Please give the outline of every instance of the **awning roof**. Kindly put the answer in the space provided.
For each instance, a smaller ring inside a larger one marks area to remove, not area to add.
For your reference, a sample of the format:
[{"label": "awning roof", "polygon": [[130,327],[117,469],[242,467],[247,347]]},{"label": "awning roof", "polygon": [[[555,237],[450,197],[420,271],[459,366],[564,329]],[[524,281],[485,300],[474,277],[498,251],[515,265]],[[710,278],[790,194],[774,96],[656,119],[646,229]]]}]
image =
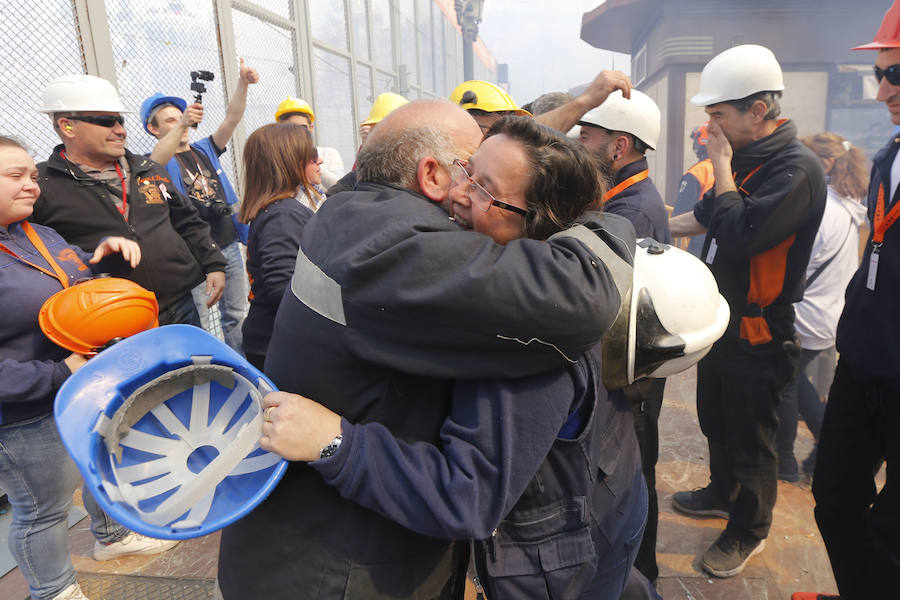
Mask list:
[{"label": "awning roof", "polygon": [[584,13],[582,20],[581,39],[597,48],[630,54],[633,46],[632,41],[639,27],[647,21],[652,7],[656,2],[652,0],[609,0],[588,12]]}]

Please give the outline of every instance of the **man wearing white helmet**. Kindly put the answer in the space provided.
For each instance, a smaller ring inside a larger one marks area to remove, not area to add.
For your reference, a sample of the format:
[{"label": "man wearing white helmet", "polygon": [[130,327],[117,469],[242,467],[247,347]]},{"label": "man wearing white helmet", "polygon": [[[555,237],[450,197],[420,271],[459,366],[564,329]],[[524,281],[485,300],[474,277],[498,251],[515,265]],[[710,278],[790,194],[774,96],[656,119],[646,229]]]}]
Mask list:
[{"label": "man wearing white helmet", "polygon": [[796,126],[788,119],[778,120],[780,95],[784,88],[781,68],[771,51],[755,44],[732,47],[713,58],[701,72],[699,93],[691,99],[695,105],[703,106],[710,117],[708,151],[714,169],[715,185],[692,210],[669,221],[673,237],[707,233],[703,254],[731,308],[731,320],[725,335],[698,365],[697,406],[701,429],[708,439],[710,456],[710,484],[705,488],[673,494],[673,507],[688,515],[728,517],[727,528],[701,558],[704,569],[718,577],[731,577],[741,572],[750,558],[763,550],[770,529],[777,490],[777,460],[774,444],[778,421],[775,413],[782,391],[795,372],[799,349],[794,341],[792,304],[803,297],[805,271],[825,206],[826,189],[821,162],[796,138]]},{"label": "man wearing white helmet", "polygon": [[164,168],[148,158],[132,154],[125,147],[126,132],[122,113],[126,112],[115,88],[106,80],[88,75],[62,76],[51,82],[44,91],[42,112],[50,114],[53,126],[63,143],[55,148],[47,161],[38,165],[42,194],[34,206],[33,221],[52,227],[71,243],[91,252],[104,237],[116,235],[135,240],[141,245],[143,260],[129,278],[155,293],[160,307],[159,324],[186,323],[201,326],[191,289],[205,279],[211,302],[217,301],[224,289],[226,260],[210,236],[209,226],[203,222],[189,200],[178,191]]},{"label": "man wearing white helmet", "polygon": [[[608,175],[611,187],[604,196],[603,211],[627,218],[633,225],[638,238],[651,238],[668,244],[672,241],[669,233],[668,216],[662,198],[649,177],[649,169],[645,154],[648,150],[656,148],[660,131],[661,113],[655,102],[645,94],[637,90],[631,90],[630,98],[626,98],[617,89],[600,106],[589,111],[579,120],[581,141],[596,158],[601,172]],[[665,378],[649,378],[627,386],[621,391],[631,403],[636,433],[640,444],[643,472],[649,489],[649,507],[647,525],[635,565],[650,581],[655,581],[659,574],[655,555],[658,509],[655,481],[655,467],[658,457],[658,421],[664,394]]]}]

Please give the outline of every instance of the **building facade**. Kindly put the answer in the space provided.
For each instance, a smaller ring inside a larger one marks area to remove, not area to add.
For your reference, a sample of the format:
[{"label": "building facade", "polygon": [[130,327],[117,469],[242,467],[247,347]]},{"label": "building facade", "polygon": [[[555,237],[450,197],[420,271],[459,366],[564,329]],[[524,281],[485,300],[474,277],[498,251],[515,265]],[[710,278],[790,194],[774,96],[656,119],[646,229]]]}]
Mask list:
[{"label": "building facade", "polygon": [[662,128],[658,150],[648,154],[652,175],[667,203],[674,204],[681,175],[695,160],[689,137],[692,128],[707,121],[704,109],[691,105],[689,99],[698,92],[700,70],[711,57],[736,44],[755,43],[772,49],[783,68],[786,88],[782,100],[782,115],[795,120],[801,136],[826,131],[838,132],[871,155],[888,140],[893,128],[888,113],[873,99],[877,88],[872,70],[874,52],[851,52],[850,47],[871,41],[890,0],[756,0],[752,2],[729,0],[608,0],[583,16],[581,38],[595,47],[631,54],[631,77],[638,88],[653,98],[662,110]]}]

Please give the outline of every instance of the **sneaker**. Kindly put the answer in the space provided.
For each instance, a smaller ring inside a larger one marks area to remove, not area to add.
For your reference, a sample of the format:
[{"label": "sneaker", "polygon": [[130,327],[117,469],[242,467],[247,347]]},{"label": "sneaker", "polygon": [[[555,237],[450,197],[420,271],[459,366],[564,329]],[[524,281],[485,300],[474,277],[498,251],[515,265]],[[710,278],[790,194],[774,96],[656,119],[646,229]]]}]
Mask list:
[{"label": "sneaker", "polygon": [[94,559],[98,561],[106,561],[126,556],[141,555],[155,555],[171,549],[178,544],[179,540],[164,540],[147,537],[130,531],[122,540],[107,545],[95,541],[94,552]]},{"label": "sneaker", "polygon": [[68,587],[51,600],[90,600],[83,592],[77,582]]},{"label": "sneaker", "polygon": [[797,592],[791,595],[791,600],[841,600],[839,595],[822,594],[811,592]]},{"label": "sneaker", "polygon": [[672,497],[672,506],[678,511],[689,516],[704,517],[716,517],[725,519],[729,518],[730,507],[728,503],[721,500],[710,485],[704,488],[699,488],[692,491],[683,491],[674,493]]},{"label": "sneaker", "polygon": [[706,571],[717,577],[723,578],[732,577],[742,572],[750,558],[763,551],[765,547],[765,540],[746,542],[741,541],[737,536],[727,530],[722,533],[718,539],[704,554],[702,560],[702,565]]}]

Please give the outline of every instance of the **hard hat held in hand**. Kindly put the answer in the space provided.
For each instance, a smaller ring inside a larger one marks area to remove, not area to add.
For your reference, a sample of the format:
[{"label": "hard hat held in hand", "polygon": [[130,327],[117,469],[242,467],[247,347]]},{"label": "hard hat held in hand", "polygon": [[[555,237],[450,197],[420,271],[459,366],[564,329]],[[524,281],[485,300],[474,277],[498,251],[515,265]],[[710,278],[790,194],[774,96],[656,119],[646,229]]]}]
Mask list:
[{"label": "hard hat held in hand", "polygon": [[275,118],[276,122],[280,121],[283,117],[292,113],[298,113],[305,114],[309,119],[309,123],[312,124],[315,122],[315,115],[310,105],[305,100],[291,96],[289,96],[278,105],[275,114]]},{"label": "hard hat held in hand", "polygon": [[43,92],[42,103],[39,113],[80,112],[87,111],[126,113],[134,112],[126,110],[115,87],[108,81],[102,78],[89,75],[78,74],[62,76],[50,82]]},{"label": "hard hat held in hand", "polygon": [[518,107],[510,95],[501,88],[489,82],[477,80],[471,80],[463,83],[456,87],[450,96],[449,101],[460,106],[467,111],[473,109],[488,112],[510,112],[522,116],[532,116],[529,112]]},{"label": "hard hat held in hand", "polygon": [[111,518],[139,534],[166,539],[185,539],[210,534],[247,514],[269,494],[285,471],[287,463],[278,456],[261,449],[258,444],[263,420],[262,397],[276,387],[234,350],[201,329],[187,325],[168,325],[140,333],[103,351],[74,373],[57,392],[54,412],[61,439],[79,469],[91,494]]},{"label": "hard hat held in hand", "polygon": [[379,95],[374,102],[369,114],[365,120],[360,123],[360,125],[375,125],[385,118],[388,114],[397,108],[406,104],[409,102],[406,98],[398,94],[387,92]]},{"label": "hard hat held in hand", "polygon": [[621,90],[614,90],[601,105],[589,111],[579,120],[579,124],[592,125],[614,131],[619,131],[632,134],[652,149],[656,148],[660,132],[661,115],[659,107],[649,96],[637,90],[632,90],[630,99],[624,98]]},{"label": "hard hat held in hand", "polygon": [[691,98],[692,105],[701,106],[708,106],[726,101],[743,99],[753,94],[766,91],[783,91],[784,87],[782,70],[774,54],[769,49],[758,45],[746,44],[733,47],[717,55],[706,64],[701,73],[698,94]]},{"label": "hard hat held in hand", "polygon": [[704,263],[690,253],[648,238],[638,239],[634,261],[634,279],[630,297],[624,300],[630,304],[630,316],[625,327],[610,330],[603,338],[603,381],[608,389],[617,389],[646,377],[665,377],[685,370],[697,363],[724,333],[728,324],[730,312],[727,302],[720,294],[714,277]]},{"label": "hard hat held in hand", "polygon": [[85,355],[95,355],[109,343],[158,326],[158,304],[154,293],[129,280],[111,277],[102,277],[81,282],[58,292],[46,300],[39,313],[38,322],[45,335],[56,344],[73,352]]}]

